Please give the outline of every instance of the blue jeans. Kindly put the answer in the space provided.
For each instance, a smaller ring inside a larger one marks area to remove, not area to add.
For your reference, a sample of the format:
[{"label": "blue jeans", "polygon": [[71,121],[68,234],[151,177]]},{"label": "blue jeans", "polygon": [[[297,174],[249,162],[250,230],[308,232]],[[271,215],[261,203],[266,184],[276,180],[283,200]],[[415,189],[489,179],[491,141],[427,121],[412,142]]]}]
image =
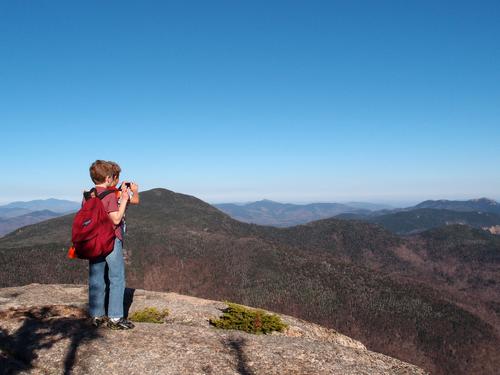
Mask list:
[{"label": "blue jeans", "polygon": [[122,246],[122,241],[116,237],[113,251],[104,258],[93,261],[89,261],[89,315],[95,317],[105,315],[105,300],[106,288],[105,273],[106,265],[108,266],[109,288],[108,317],[113,318],[118,318],[123,317],[123,307],[125,287],[125,270]]}]

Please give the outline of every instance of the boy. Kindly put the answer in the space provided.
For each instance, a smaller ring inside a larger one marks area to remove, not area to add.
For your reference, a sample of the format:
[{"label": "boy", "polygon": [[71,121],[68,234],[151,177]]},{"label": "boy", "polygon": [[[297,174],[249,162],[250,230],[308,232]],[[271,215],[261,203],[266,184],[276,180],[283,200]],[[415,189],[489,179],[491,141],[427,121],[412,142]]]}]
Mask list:
[{"label": "boy", "polygon": [[[104,207],[115,227],[115,239],[113,251],[104,258],[97,259],[89,262],[89,313],[91,317],[93,325],[98,327],[107,321],[107,326],[112,329],[129,329],[134,328],[134,324],[128,320],[124,318],[123,309],[123,303],[125,287],[125,272],[122,248],[123,236],[121,224],[129,199],[129,195],[127,187],[123,183],[119,205],[115,194],[109,194],[101,200]],[[113,166],[108,162],[101,160],[96,160],[89,169],[91,178],[94,183],[98,194],[112,187],[113,181]],[[105,270],[108,265],[109,291],[108,317],[105,316]]]}]

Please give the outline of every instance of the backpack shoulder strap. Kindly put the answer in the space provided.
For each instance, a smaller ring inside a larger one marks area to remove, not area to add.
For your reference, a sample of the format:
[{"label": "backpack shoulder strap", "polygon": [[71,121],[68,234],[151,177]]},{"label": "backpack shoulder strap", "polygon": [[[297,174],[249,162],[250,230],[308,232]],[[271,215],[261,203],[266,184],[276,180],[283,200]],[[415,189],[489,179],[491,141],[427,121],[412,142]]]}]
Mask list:
[{"label": "backpack shoulder strap", "polygon": [[115,192],[115,190],[106,190],[96,196],[101,200],[108,195]]}]

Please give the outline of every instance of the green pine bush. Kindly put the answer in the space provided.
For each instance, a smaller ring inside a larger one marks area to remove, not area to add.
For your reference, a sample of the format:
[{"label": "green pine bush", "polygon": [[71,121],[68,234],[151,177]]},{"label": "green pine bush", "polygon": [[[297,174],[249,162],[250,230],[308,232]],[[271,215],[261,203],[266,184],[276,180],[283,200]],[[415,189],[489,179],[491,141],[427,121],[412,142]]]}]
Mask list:
[{"label": "green pine bush", "polygon": [[287,326],[278,315],[273,314],[269,314],[259,309],[250,309],[238,304],[225,301],[228,306],[227,308],[223,310],[223,316],[218,319],[210,319],[209,322],[215,327],[223,329],[232,329],[241,330],[249,333],[258,334],[267,334],[273,331],[282,332]]},{"label": "green pine bush", "polygon": [[164,323],[165,319],[169,314],[169,310],[165,309],[161,310],[161,311],[154,307],[147,307],[143,309],[135,311],[129,318],[132,321],[136,322],[157,323],[159,324]]}]

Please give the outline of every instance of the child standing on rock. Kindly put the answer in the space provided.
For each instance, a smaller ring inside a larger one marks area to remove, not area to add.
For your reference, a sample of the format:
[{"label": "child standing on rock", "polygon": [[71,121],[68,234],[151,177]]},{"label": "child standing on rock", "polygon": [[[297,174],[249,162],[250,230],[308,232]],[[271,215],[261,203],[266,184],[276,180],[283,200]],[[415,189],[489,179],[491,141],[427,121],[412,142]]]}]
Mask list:
[{"label": "child standing on rock", "polygon": [[[101,201],[110,219],[114,225],[115,233],[114,247],[111,253],[104,257],[89,261],[89,312],[94,326],[98,327],[104,324],[111,329],[129,329],[134,328],[134,323],[124,318],[123,306],[125,287],[125,269],[123,253],[123,238],[124,230],[123,226],[125,211],[130,200],[129,189],[130,186],[138,204],[138,188],[136,184],[122,183],[119,194],[107,194]],[[98,195],[107,190],[113,189],[118,191],[115,186],[121,170],[117,163],[100,160],[96,160],[89,169],[91,178],[95,185],[96,193]],[[109,286],[109,300],[107,317],[105,311],[105,292],[106,287],[105,276],[106,267],[108,268]]]}]

